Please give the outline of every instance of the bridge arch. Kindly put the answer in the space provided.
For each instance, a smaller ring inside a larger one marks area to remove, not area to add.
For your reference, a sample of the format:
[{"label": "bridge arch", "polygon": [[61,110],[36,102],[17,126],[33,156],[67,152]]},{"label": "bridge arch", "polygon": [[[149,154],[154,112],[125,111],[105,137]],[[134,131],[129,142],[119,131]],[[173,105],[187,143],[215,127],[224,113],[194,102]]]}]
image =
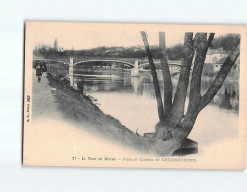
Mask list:
[{"label": "bridge arch", "polygon": [[[181,67],[181,63],[172,62],[168,62],[169,67],[170,66],[174,66]],[[141,64],[140,63],[139,68],[144,66],[149,65],[149,62],[146,62]],[[157,61],[155,62],[153,63],[155,64],[159,64],[161,63]]]},{"label": "bridge arch", "polygon": [[128,62],[123,61],[119,60],[84,60],[77,62],[73,64],[73,66],[84,63],[93,62],[115,62],[125,64],[132,68],[134,68],[134,65]]}]

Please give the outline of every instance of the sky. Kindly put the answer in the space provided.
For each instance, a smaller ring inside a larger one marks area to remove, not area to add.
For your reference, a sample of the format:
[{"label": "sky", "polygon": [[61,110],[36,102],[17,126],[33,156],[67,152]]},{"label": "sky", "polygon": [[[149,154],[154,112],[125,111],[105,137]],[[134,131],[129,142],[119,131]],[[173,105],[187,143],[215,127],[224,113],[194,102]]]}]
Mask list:
[{"label": "sky", "polygon": [[[78,29],[70,29],[62,30],[58,28],[53,28],[52,30],[48,30],[44,29],[34,30],[33,35],[33,47],[35,48],[37,45],[42,44],[53,46],[55,39],[57,39],[59,48],[68,49],[80,50],[81,49],[88,49],[95,48],[101,46],[111,47],[114,46],[121,46],[125,47],[136,46],[143,46],[143,42],[139,31],[131,31],[127,29],[121,30],[115,29],[117,30],[110,30],[104,29],[104,31],[83,29],[83,31]],[[179,44],[183,44],[184,38],[184,32],[178,31],[170,31],[166,33],[166,47],[170,47]],[[148,39],[149,45],[158,45],[158,32],[150,30],[145,32],[148,34]],[[216,37],[220,35],[215,34]]]},{"label": "sky", "polygon": [[[53,33],[45,31],[36,31],[34,34],[34,47],[39,44],[45,44],[53,46],[55,39],[57,39],[58,43],[58,47],[62,47],[65,49],[73,49],[77,50],[82,49],[88,49],[103,46],[109,47],[114,46],[121,46],[125,47],[136,46],[138,45],[143,47],[143,43],[140,32],[126,31],[121,32],[117,31],[113,32],[114,31],[103,33],[99,31],[86,31],[82,32],[74,31],[60,32],[58,31]],[[166,43],[167,47],[172,46],[178,44],[183,44],[184,33],[166,33]],[[158,32],[147,32],[148,36],[148,41],[150,45],[158,45]]]}]

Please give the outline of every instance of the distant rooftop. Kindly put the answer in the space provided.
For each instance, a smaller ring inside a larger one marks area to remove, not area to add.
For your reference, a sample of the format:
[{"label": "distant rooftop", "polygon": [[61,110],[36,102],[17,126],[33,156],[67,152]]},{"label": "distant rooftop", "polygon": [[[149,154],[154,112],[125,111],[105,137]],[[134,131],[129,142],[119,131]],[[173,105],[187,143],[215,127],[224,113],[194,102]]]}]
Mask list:
[{"label": "distant rooftop", "polygon": [[222,48],[218,48],[220,49],[209,49],[207,53],[208,55],[217,54],[215,53],[220,54],[228,54],[228,52],[227,52]]},{"label": "distant rooftop", "polygon": [[224,57],[222,58],[215,63],[217,64],[223,64],[225,61],[227,57]]}]

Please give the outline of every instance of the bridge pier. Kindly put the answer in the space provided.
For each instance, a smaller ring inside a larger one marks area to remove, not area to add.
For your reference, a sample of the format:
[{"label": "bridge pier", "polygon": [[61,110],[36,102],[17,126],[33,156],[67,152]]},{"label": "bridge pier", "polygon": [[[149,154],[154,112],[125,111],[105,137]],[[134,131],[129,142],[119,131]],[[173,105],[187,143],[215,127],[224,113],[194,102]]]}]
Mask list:
[{"label": "bridge pier", "polygon": [[138,64],[138,60],[135,60],[134,66],[135,67],[131,69],[131,76],[133,77],[137,77],[139,74]]},{"label": "bridge pier", "polygon": [[111,68],[112,69],[114,69],[116,66],[115,62],[113,62]]},{"label": "bridge pier", "polygon": [[74,61],[73,58],[74,57],[70,57],[69,71],[70,87],[71,86],[75,85],[74,84],[73,71],[74,62],[72,61]]}]

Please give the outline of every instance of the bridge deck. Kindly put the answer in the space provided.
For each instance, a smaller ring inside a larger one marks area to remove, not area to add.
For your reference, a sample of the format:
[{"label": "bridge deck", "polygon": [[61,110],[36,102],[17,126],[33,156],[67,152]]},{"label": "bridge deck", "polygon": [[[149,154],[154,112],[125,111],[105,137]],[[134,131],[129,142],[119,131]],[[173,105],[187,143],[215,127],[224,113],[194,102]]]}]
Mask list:
[{"label": "bridge deck", "polygon": [[[104,58],[96,57],[94,58],[74,58],[73,61],[73,66],[78,64],[90,62],[111,62],[122,63],[132,67],[134,67],[134,63],[136,59],[137,60],[140,62],[139,67],[146,66],[144,65],[149,65],[149,62],[145,60],[141,59],[127,58]],[[37,58],[33,58],[33,61],[38,61],[36,60],[43,61],[53,61],[63,63],[69,65],[70,65],[70,59],[65,58],[49,59],[41,58],[35,57]],[[181,66],[182,62],[180,61],[174,61],[168,60],[168,64],[174,66]],[[160,64],[160,62],[159,60],[155,60],[154,63],[156,64]]]}]

